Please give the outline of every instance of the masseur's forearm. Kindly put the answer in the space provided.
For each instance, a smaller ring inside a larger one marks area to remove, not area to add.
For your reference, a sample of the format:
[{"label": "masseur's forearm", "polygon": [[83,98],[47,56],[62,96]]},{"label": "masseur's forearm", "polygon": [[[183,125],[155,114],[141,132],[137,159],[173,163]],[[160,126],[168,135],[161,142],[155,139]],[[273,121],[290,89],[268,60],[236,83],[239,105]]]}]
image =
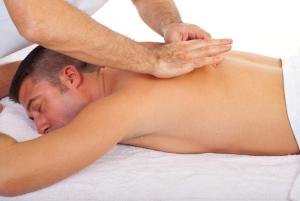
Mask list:
[{"label": "masseur's forearm", "polygon": [[132,0],[136,7],[139,12],[140,15],[146,24],[150,26],[152,29],[158,33],[163,36],[164,34],[164,30],[167,26],[168,25],[174,23],[181,23],[182,21],[179,13],[174,2],[171,0]]},{"label": "masseur's forearm", "polygon": [[12,62],[14,63],[3,64],[5,65],[0,65],[0,98],[2,98],[8,95],[9,90],[11,81],[16,70],[20,62]]},{"label": "masseur's forearm", "polygon": [[43,0],[43,3],[39,0],[22,0],[22,3],[18,0],[5,0],[5,3],[11,16],[19,31],[23,36],[32,42],[40,44],[46,47],[87,62],[99,65],[105,65],[138,72],[150,73],[156,61],[156,57],[150,50],[139,44],[121,35],[116,33],[97,22],[76,8],[61,0]]}]

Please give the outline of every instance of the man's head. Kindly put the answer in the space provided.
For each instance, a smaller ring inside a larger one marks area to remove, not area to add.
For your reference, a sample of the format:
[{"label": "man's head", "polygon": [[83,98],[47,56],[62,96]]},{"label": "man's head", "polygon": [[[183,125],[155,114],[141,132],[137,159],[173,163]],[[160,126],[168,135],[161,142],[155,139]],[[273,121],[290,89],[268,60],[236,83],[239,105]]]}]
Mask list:
[{"label": "man's head", "polygon": [[10,90],[10,98],[16,102],[21,103],[26,109],[30,118],[34,120],[39,133],[45,133],[63,126],[75,117],[76,114],[86,105],[91,101],[90,97],[87,94],[88,89],[87,84],[89,75],[97,71],[99,67],[78,60],[48,49],[38,46],[26,57],[20,65],[13,79]]}]

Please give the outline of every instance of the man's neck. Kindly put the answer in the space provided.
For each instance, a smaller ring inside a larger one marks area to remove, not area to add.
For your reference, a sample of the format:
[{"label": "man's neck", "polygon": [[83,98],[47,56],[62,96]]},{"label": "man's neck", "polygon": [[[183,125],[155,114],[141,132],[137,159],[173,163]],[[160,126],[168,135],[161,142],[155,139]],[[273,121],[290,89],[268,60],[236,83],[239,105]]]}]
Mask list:
[{"label": "man's neck", "polygon": [[104,67],[105,68],[100,68],[97,74],[95,79],[87,85],[93,100],[108,96],[120,89],[124,83],[124,79],[123,79],[126,72],[112,68]]},{"label": "man's neck", "polygon": [[104,96],[108,96],[112,94],[115,90],[115,86],[118,81],[116,78],[119,72],[118,70],[113,69],[105,67],[100,70],[100,76],[101,84]]}]

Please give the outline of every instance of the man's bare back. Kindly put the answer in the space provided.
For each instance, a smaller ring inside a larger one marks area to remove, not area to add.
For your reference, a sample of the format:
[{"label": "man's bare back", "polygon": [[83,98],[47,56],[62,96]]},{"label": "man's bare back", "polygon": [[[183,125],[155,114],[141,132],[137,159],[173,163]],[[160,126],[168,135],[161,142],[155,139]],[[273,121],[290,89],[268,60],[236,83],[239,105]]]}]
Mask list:
[{"label": "man's bare back", "polygon": [[145,99],[142,94],[136,93],[127,93],[127,96],[136,96],[145,103],[135,105],[141,108],[141,115],[148,117],[149,132],[126,136],[120,143],[143,147],[167,152],[182,153],[202,153],[206,152],[231,153],[258,155],[280,155],[298,153],[299,150],[290,126],[286,110],[284,96],[282,74],[280,60],[251,54],[234,52],[216,68],[208,67],[199,69],[190,74],[177,78],[166,80],[160,80],[153,77],[127,73],[122,73],[123,78],[121,91],[148,91]]}]

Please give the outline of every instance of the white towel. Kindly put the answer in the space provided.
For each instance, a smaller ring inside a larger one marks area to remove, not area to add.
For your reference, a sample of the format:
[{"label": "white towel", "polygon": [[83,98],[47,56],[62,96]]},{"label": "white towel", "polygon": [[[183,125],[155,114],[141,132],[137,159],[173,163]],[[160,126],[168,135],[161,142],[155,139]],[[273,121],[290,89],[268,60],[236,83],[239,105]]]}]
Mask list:
[{"label": "white towel", "polygon": [[25,111],[21,105],[15,103],[7,98],[5,98],[0,101],[4,106],[4,110],[0,114],[0,132],[6,133],[6,134],[10,135],[18,141],[24,141],[32,139],[39,137],[35,129],[34,123],[27,117]]},{"label": "white towel", "polygon": [[298,175],[293,185],[293,187],[290,194],[290,199],[293,201],[300,201],[300,172],[298,172]]},{"label": "white towel", "polygon": [[[11,198],[0,197],[1,201],[80,201],[169,201],[195,201],[203,200],[208,201],[213,200],[226,201],[248,200],[265,201],[285,201],[289,200],[300,201],[299,195],[300,182],[295,180],[300,170],[300,156],[294,155],[288,156],[270,157],[218,154],[173,154],[121,145],[117,145],[103,157],[88,167],[56,184],[38,191]],[[0,116],[0,131],[9,131],[10,135],[21,140],[37,137],[32,124],[28,124],[28,119],[20,106],[13,104],[5,99],[6,110]]]}]

